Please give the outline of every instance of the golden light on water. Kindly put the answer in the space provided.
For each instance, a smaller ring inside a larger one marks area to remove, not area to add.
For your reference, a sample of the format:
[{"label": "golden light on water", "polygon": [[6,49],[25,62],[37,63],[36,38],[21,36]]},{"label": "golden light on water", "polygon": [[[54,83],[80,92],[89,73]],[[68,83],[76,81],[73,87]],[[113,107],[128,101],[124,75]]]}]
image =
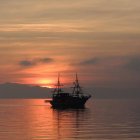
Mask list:
[{"label": "golden light on water", "polygon": [[[25,112],[23,113],[27,115],[23,116],[25,117],[26,121],[28,121],[28,131],[33,140],[37,140],[50,139],[54,140],[61,139],[65,139],[65,138],[73,136],[75,134],[73,130],[78,129],[79,119],[83,117],[84,117],[84,112],[79,110],[74,110],[64,111],[52,109],[50,108],[50,104],[48,103],[44,103],[44,100],[40,99],[42,100],[37,99],[39,100],[24,100],[25,103],[29,105],[29,110],[24,110]],[[81,113],[82,117],[78,117]]]}]

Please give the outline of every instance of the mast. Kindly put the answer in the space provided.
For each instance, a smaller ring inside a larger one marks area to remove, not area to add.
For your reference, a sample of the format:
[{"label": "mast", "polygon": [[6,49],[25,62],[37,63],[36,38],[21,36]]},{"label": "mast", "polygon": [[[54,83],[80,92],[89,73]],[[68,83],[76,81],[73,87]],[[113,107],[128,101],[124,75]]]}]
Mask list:
[{"label": "mast", "polygon": [[58,72],[58,80],[56,86],[55,84],[56,88],[54,90],[54,94],[58,94],[62,92],[61,86],[62,87],[63,86],[60,82],[60,74]]},{"label": "mast", "polygon": [[76,78],[74,84],[73,91],[73,95],[79,96],[79,95],[83,94],[80,86],[77,73],[76,72],[76,76],[75,74]]}]

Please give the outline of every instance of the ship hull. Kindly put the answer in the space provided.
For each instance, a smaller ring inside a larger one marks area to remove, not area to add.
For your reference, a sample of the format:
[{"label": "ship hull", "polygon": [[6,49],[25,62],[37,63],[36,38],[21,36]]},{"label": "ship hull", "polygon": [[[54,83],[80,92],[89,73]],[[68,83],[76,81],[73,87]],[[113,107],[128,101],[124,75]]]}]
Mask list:
[{"label": "ship hull", "polygon": [[61,99],[57,98],[55,100],[55,98],[51,101],[50,102],[51,106],[52,104],[52,108],[84,108],[85,106],[86,101],[91,97],[89,96],[84,97],[86,96],[82,97],[78,98],[80,97],[68,97],[64,99],[60,98]]}]

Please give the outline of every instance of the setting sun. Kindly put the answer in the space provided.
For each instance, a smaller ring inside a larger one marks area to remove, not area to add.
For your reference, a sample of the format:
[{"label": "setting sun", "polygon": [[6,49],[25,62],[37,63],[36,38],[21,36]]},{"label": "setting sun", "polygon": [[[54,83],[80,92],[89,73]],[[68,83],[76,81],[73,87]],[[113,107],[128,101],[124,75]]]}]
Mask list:
[{"label": "setting sun", "polygon": [[50,79],[39,79],[35,82],[37,83],[42,87],[53,88],[53,85],[54,81]]}]

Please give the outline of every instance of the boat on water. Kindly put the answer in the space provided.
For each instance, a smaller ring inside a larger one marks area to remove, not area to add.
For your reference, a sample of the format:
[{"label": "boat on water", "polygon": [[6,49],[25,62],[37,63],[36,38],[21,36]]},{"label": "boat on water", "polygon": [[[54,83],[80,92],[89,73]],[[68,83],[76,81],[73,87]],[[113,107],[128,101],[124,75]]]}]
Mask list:
[{"label": "boat on water", "polygon": [[66,92],[63,91],[61,87],[63,86],[60,82],[60,77],[58,74],[58,81],[56,85],[54,86],[56,86],[53,92],[52,99],[50,102],[50,103],[52,106],[52,108],[84,108],[85,106],[86,101],[92,96],[90,95],[85,95],[82,91],[82,89],[79,83],[78,77],[76,73],[76,78],[74,84],[73,82],[74,86],[71,88],[73,88],[72,93]]}]

